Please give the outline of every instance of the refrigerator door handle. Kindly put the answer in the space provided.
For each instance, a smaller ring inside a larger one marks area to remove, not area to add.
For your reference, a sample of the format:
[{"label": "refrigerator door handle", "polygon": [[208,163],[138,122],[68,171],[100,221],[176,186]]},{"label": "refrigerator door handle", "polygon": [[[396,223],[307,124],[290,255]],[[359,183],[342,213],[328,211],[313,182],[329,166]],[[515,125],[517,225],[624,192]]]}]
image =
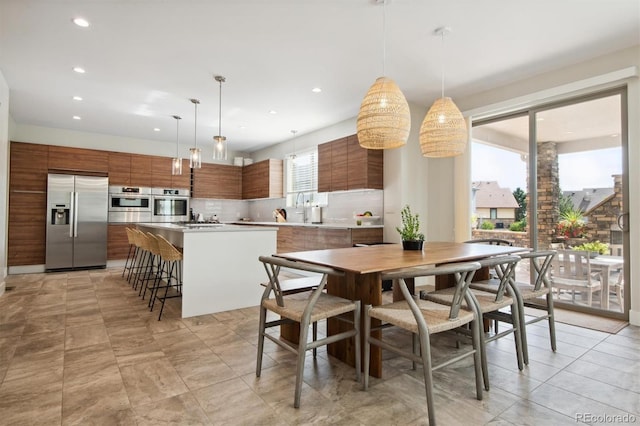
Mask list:
[{"label": "refrigerator door handle", "polygon": [[69,227],[69,237],[72,238],[74,237],[73,232],[74,232],[75,214],[75,203],[74,192],[69,192],[70,198],[70,215],[71,215],[70,219],[71,221]]},{"label": "refrigerator door handle", "polygon": [[78,192],[74,192],[74,197],[75,199],[73,211],[73,237],[77,239],[78,217],[78,205],[79,207],[78,200]]}]

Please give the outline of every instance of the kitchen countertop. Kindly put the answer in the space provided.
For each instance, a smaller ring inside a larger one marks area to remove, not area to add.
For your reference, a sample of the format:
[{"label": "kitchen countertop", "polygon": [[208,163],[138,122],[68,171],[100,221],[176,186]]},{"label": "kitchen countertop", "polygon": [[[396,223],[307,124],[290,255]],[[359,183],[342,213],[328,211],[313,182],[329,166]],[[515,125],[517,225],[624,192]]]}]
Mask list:
[{"label": "kitchen countertop", "polygon": [[[167,230],[177,231],[185,233],[217,232],[236,232],[259,231],[269,231],[275,229],[263,226],[242,226],[234,224],[195,223],[186,224],[166,223],[138,223],[137,225],[153,228]],[[270,224],[275,225],[275,222]]]},{"label": "kitchen countertop", "polygon": [[255,221],[249,222],[244,222],[241,221],[237,222],[232,222],[237,225],[248,226],[252,225],[267,226],[287,226],[310,227],[315,227],[331,229],[359,229],[363,228],[378,229],[384,228],[384,225],[370,225],[364,224],[360,226],[353,224],[325,223],[319,224],[307,223],[285,222],[259,222]]}]

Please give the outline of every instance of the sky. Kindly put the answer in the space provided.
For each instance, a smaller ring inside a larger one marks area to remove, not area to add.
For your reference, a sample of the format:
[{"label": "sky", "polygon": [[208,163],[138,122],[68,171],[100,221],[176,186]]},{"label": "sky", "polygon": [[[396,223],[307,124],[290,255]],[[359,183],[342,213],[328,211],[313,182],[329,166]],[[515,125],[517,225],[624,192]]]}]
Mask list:
[{"label": "sky", "polygon": [[[610,175],[622,173],[622,163],[621,148],[614,148],[559,155],[560,188],[564,191],[598,187],[613,187],[613,179]],[[519,187],[526,191],[527,168],[526,159],[522,160],[519,154],[478,143],[473,143],[472,150],[472,181],[498,181],[500,187],[508,188],[512,191]]]}]

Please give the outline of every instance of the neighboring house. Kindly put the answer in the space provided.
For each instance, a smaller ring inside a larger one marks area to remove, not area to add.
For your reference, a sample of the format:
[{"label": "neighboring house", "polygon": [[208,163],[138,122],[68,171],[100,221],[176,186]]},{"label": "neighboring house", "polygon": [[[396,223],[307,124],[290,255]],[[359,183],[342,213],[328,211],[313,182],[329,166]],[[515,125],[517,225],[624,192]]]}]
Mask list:
[{"label": "neighboring house", "polygon": [[472,204],[475,209],[475,213],[479,219],[480,223],[484,221],[490,221],[497,225],[498,228],[502,226],[506,228],[515,221],[516,210],[520,207],[509,188],[501,188],[496,181],[477,181],[472,183],[472,187],[473,199]]},{"label": "neighboring house", "polygon": [[588,215],[589,211],[614,195],[614,188],[583,188],[585,189],[574,191],[563,191],[563,195],[571,199],[573,206],[587,215]]}]

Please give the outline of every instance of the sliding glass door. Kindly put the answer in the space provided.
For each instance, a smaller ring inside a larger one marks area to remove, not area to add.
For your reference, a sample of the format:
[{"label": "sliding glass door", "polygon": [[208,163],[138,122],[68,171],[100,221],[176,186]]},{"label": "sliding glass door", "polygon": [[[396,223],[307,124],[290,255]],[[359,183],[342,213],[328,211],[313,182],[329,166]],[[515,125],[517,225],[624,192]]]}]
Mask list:
[{"label": "sliding glass door", "polygon": [[[628,234],[625,227],[628,194],[627,179],[626,91],[622,88],[530,109],[507,117],[498,117],[473,124],[472,164],[474,223],[474,239],[479,234],[508,240],[537,249],[557,248],[562,263],[556,264],[552,280],[556,278],[557,288],[554,292],[558,305],[564,308],[627,319],[629,302],[624,297],[628,292]],[[568,262],[576,257],[566,250],[586,252],[579,269]],[[520,187],[519,176],[524,173],[526,185]]]}]

